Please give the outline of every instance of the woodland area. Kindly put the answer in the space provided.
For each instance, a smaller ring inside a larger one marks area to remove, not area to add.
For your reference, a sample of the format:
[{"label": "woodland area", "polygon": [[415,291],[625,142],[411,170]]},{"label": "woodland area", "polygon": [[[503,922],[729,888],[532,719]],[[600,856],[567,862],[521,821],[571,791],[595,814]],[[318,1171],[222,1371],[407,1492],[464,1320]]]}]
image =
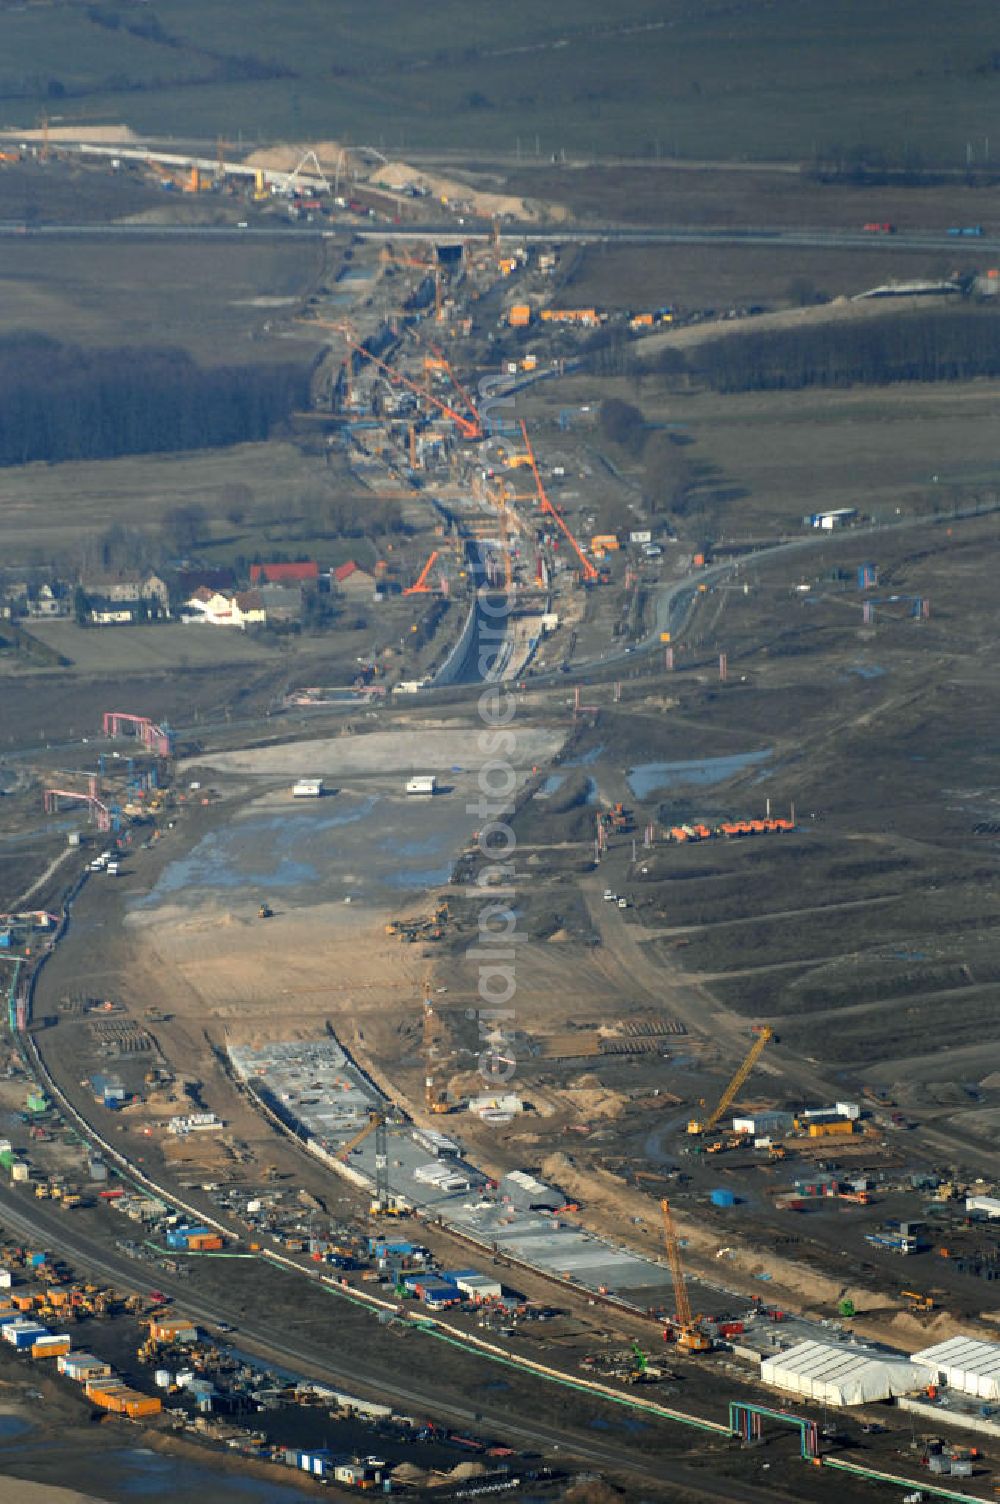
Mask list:
[{"label": "woodland area", "polygon": [[705,342],[686,352],[666,350],[659,362],[660,373],[672,378],[682,377],[722,393],[922,382],[959,381],[1000,375],[1000,315],[988,306],[970,308],[916,310],[858,322],[820,324],[800,329],[756,331],[750,329]]},{"label": "woodland area", "polygon": [[168,348],[88,349],[65,345],[41,335],[27,334],[0,338],[0,465],[112,458],[123,455],[220,447],[262,440],[298,406],[308,401],[308,369],[294,364],[202,368],[183,351]]}]

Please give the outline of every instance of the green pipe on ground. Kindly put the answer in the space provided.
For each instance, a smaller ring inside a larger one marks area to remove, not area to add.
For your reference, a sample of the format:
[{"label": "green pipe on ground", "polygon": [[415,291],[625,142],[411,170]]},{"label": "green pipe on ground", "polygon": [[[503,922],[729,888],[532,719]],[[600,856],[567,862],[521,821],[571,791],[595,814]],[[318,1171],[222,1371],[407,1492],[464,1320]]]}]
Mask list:
[{"label": "green pipe on ground", "polygon": [[918,1481],[856,1464],[839,1459],[822,1458],[823,1467],[843,1471],[875,1481],[893,1484],[908,1491],[950,1500],[958,1501],[962,1504],[970,1504],[970,1500],[974,1500],[979,1496],[966,1493],[961,1493],[931,1484],[922,1479]]},{"label": "green pipe on ground", "polygon": [[542,1380],[570,1388],[595,1400],[617,1404],[654,1418],[676,1422],[716,1435],[728,1438],[731,1434],[726,1426],[656,1406],[654,1402],[645,1403],[626,1396],[595,1389],[584,1383],[553,1373],[544,1373],[511,1359],[468,1344],[443,1332],[431,1322],[415,1322],[415,1328],[468,1353],[511,1368],[523,1375],[532,1375]]}]

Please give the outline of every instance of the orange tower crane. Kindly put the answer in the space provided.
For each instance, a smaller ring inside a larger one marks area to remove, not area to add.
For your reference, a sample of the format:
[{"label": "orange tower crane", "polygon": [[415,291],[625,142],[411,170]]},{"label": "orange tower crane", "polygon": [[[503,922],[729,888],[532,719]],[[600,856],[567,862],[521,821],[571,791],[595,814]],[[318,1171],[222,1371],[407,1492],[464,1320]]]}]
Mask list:
[{"label": "orange tower crane", "polygon": [[541,511],[552,517],[569,542],[580,563],[584,584],[594,584],[599,578],[598,570],[585,555],[572,532],[548,497],[539,472],[535,455],[529,438],[526,422],[522,419],[520,424],[529,462],[533,475]]},{"label": "orange tower crane", "polygon": [[431,593],[433,587],[427,583],[430,572],[439,556],[439,552],[435,550],[431,554],[413,585],[402,591],[403,595],[410,595],[424,593]]},{"label": "orange tower crane", "polygon": [[695,1322],[692,1315],[676,1233],[673,1224],[668,1201],[664,1198],[660,1204],[663,1222],[664,1238],[673,1283],[676,1315],[676,1340],[679,1347],[690,1352],[706,1352],[711,1350],[711,1341]]},{"label": "orange tower crane", "polygon": [[471,419],[464,416],[433,393],[404,375],[356,341],[345,325],[319,319],[306,319],[298,322],[337,330],[353,351],[372,363],[386,374],[392,384],[401,384],[415,393],[418,398],[434,405],[449,418],[464,439],[468,441],[483,439],[483,429],[478,417]]}]

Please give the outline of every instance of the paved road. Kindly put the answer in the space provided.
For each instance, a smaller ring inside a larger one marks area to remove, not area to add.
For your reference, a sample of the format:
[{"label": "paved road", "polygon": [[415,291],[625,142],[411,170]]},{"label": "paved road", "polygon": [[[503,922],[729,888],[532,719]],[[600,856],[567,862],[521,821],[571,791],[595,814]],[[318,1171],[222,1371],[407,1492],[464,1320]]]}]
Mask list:
[{"label": "paved road", "polygon": [[[502,241],[521,243],[726,246],[761,248],[922,251],[976,250],[993,255],[1000,253],[1000,236],[956,237],[933,231],[886,235],[866,234],[859,230],[831,230],[805,226],[797,228],[757,226],[744,227],[638,226],[606,225],[565,227],[507,223],[501,230]],[[479,221],[455,226],[436,222],[390,225],[348,222],[323,225],[249,223],[245,230],[236,225],[197,225],[130,223],[31,224],[9,221],[0,223],[0,238],[146,240],[274,240],[328,239],[342,236],[377,241],[426,241],[451,242],[490,239],[490,229]]]}]

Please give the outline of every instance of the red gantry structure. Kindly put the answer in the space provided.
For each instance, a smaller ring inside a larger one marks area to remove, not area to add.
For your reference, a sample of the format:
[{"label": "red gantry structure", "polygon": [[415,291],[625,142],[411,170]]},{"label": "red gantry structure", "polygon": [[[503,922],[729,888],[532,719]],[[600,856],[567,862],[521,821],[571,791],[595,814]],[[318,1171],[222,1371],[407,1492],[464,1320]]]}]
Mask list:
[{"label": "red gantry structure", "polygon": [[105,736],[112,740],[133,737],[138,739],[152,754],[164,757],[170,756],[172,749],[172,738],[169,729],[159,726],[149,718],[128,713],[114,712],[105,712],[103,716],[103,731]]},{"label": "red gantry structure", "polygon": [[87,806],[90,819],[96,823],[98,829],[103,832],[111,831],[112,823],[111,811],[102,801],[91,794],[75,791],[47,787],[44,791],[44,809],[47,814],[56,813],[64,802],[82,803]]}]

